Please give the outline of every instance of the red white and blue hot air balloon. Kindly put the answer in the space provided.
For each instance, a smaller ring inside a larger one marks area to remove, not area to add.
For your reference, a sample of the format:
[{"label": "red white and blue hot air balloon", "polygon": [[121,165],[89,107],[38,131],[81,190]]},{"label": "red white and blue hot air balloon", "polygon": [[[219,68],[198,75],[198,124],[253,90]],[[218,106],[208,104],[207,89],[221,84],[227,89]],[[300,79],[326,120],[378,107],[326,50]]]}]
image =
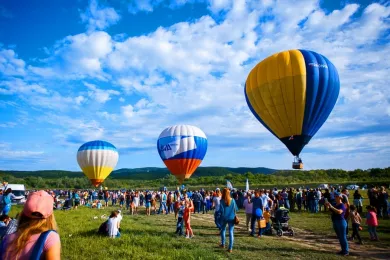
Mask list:
[{"label": "red white and blue hot air balloon", "polygon": [[190,178],[194,172],[201,163],[207,151],[207,138],[204,132],[200,129],[194,126],[188,125],[176,125],[167,128],[161,133],[157,142],[157,148],[160,156],[164,163],[172,174],[176,177],[180,184],[186,179]]}]

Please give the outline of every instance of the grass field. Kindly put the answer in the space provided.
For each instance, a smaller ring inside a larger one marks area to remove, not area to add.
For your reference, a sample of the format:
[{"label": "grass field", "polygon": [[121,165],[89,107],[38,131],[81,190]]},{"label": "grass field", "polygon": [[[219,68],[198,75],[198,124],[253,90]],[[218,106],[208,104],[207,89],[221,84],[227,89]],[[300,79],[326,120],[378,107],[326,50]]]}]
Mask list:
[{"label": "grass field", "polygon": [[[62,259],[72,260],[93,259],[226,259],[279,259],[286,257],[297,259],[339,259],[335,253],[340,250],[332,228],[329,216],[325,213],[316,214],[302,213],[290,213],[291,220],[290,224],[295,230],[296,234],[295,238],[271,236],[260,238],[249,237],[245,227],[243,213],[240,213],[241,222],[235,230],[235,239],[233,253],[228,253],[225,249],[217,248],[220,238],[213,222],[213,214],[196,214],[192,216],[192,226],[195,236],[191,239],[175,236],[175,220],[173,215],[159,215],[145,216],[143,207],[139,215],[131,216],[125,211],[121,226],[122,230],[122,237],[118,239],[112,239],[96,235],[97,230],[102,221],[99,216],[104,214],[108,215],[113,208],[99,210],[82,207],[78,210],[62,211],[56,211],[55,215],[58,223],[62,246]],[[380,220],[379,235],[381,242],[368,242],[362,246],[358,246],[351,242],[351,258],[386,259],[390,254],[390,220]],[[14,206],[10,215],[14,216],[22,208]],[[368,234],[365,228],[362,234],[367,242]],[[95,220],[96,215],[100,219]]]}]

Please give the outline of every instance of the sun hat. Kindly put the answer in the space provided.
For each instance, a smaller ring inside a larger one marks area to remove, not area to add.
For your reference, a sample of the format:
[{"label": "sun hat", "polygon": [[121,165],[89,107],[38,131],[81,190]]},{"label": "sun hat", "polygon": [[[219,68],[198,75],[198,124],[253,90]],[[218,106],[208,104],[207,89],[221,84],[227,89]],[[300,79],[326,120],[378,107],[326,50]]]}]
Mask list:
[{"label": "sun hat", "polygon": [[31,218],[42,218],[44,219],[52,215],[53,211],[53,205],[54,201],[53,197],[46,192],[42,190],[36,192],[34,192],[29,195],[23,209],[23,214],[28,217]]}]

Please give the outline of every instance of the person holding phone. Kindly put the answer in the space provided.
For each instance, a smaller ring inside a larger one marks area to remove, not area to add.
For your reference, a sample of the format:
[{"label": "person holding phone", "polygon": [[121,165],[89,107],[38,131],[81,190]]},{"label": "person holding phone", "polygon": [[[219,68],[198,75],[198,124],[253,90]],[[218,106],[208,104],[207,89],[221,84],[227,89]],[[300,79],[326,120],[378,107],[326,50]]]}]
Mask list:
[{"label": "person holding phone", "polygon": [[338,252],[339,255],[348,256],[349,254],[349,248],[346,231],[347,225],[346,221],[344,217],[347,210],[342,200],[341,194],[337,192],[335,192],[335,199],[336,203],[335,206],[331,205],[327,200],[325,203],[325,207],[327,207],[332,213],[332,214],[331,218],[333,223],[333,227],[335,231],[339,241],[340,242],[341,250],[342,251]]}]

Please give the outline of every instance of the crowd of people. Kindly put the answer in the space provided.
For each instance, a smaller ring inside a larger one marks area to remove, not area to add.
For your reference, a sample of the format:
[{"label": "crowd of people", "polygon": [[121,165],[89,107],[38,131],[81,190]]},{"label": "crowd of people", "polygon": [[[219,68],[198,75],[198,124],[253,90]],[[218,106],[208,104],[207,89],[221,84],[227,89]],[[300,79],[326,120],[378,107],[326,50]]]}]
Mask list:
[{"label": "crowd of people", "polygon": [[[99,228],[99,233],[116,239],[121,236],[120,225],[124,211],[131,215],[140,213],[140,207],[145,208],[145,215],[157,214],[173,214],[176,220],[175,233],[190,238],[194,237],[194,233],[191,227],[191,214],[206,214],[213,210],[215,225],[220,235],[220,248],[228,247],[228,252],[232,252],[234,241],[234,227],[240,222],[237,213],[241,208],[245,213],[244,223],[250,235],[260,237],[267,234],[272,234],[271,221],[280,209],[300,212],[304,210],[313,213],[329,210],[332,214],[333,227],[339,240],[342,249],[339,253],[343,255],[349,255],[348,241],[356,239],[359,244],[364,243],[359,233],[362,225],[363,197],[357,189],[353,194],[353,203],[349,202],[347,189],[338,190],[332,187],[323,191],[318,189],[284,189],[280,190],[276,188],[269,190],[262,189],[247,191],[226,188],[222,190],[218,189],[208,191],[203,189],[191,191],[177,189],[173,191],[169,191],[165,188],[159,191],[109,190],[105,189],[97,190],[61,190],[31,191],[27,193],[27,200],[21,213],[18,218],[12,219],[8,216],[11,206],[12,190],[6,190],[0,197],[0,205],[1,215],[0,220],[1,250],[3,258],[16,255],[28,258],[32,254],[51,256],[55,259],[59,259],[60,243],[53,211],[57,209],[72,209],[77,210],[80,205],[92,208],[103,209],[109,207],[115,207],[120,209],[112,211],[110,215]],[[378,217],[388,218],[388,195],[384,187],[378,188],[374,187],[367,192],[368,202],[367,208],[366,221],[371,240],[378,240],[376,229],[378,225]],[[352,225],[352,235],[348,239],[349,221]],[[229,232],[229,244],[226,243],[226,228]],[[43,244],[37,253],[34,244]]]}]

